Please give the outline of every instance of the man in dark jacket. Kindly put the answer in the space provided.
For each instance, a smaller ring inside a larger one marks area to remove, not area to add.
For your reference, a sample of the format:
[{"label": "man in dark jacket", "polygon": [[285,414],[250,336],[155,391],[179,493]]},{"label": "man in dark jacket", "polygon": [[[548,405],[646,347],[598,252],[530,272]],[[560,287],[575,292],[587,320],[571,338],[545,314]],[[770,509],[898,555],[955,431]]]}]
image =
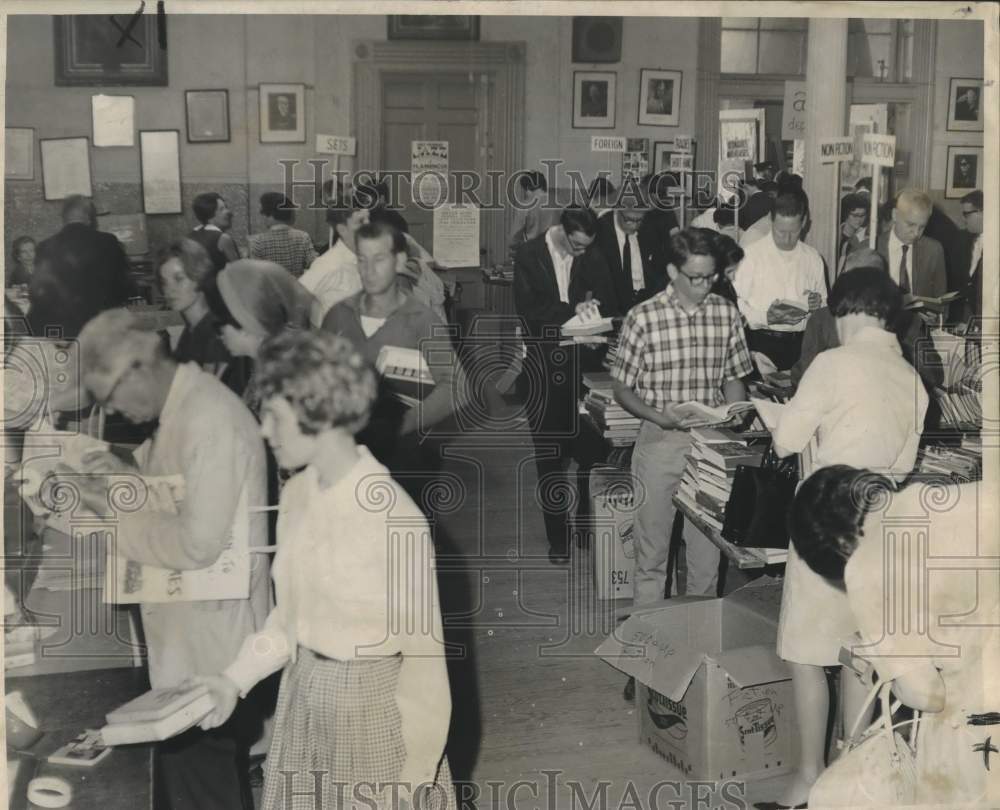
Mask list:
[{"label": "man in dark jacket", "polygon": [[39,336],[59,330],[66,339],[76,337],[85,323],[102,311],[124,305],[134,293],[127,257],[122,246],[113,234],[97,231],[96,210],[91,200],[78,194],[66,199],[62,212],[64,228],[38,245],[36,267],[29,290],[30,310],[28,318],[32,333]]}]

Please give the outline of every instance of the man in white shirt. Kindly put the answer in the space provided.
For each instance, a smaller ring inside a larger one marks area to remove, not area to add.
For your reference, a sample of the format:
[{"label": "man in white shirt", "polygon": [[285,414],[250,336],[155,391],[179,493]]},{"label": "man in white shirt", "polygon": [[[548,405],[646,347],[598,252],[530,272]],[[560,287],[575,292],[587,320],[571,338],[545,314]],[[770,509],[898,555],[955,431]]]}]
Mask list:
[{"label": "man in white shirt", "polygon": [[803,191],[792,189],[777,196],[771,215],[771,233],[746,248],[745,257],[737,269],[733,283],[738,299],[738,306],[747,323],[747,336],[751,351],[761,353],[771,360],[780,371],[790,368],[799,357],[803,335],[809,314],[823,306],[826,299],[826,280],[823,260],[815,249],[799,240],[808,212],[808,199]]},{"label": "man in white shirt", "polygon": [[359,292],[362,288],[357,262],[355,236],[358,230],[369,221],[369,211],[355,204],[349,206],[328,208],[326,218],[336,238],[331,247],[314,261],[299,280],[319,301],[319,322],[333,305]]}]

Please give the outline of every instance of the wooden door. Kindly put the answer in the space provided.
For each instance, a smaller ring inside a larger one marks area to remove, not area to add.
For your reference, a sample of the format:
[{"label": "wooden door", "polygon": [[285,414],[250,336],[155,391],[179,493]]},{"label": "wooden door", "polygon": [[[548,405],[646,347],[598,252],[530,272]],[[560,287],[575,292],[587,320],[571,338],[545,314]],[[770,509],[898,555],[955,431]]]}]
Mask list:
[{"label": "wooden door", "polygon": [[[449,171],[474,171],[482,178],[484,174],[484,133],[481,125],[487,85],[473,72],[437,74],[383,74],[381,95],[382,149],[380,168],[409,173],[411,162],[411,142],[415,140],[447,141],[449,145]],[[399,183],[399,200],[393,202],[406,205],[401,212],[408,222],[411,234],[422,245],[433,253],[433,212],[412,204],[409,181]],[[450,177],[449,201],[455,201],[454,177]]]}]

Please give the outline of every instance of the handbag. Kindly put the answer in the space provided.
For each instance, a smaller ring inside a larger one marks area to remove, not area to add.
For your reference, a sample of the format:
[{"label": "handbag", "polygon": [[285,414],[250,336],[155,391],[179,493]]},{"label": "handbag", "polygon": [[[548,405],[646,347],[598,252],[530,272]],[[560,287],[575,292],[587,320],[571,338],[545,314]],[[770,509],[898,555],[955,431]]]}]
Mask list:
[{"label": "handbag", "polygon": [[[916,797],[915,743],[905,741],[896,729],[906,725],[913,725],[909,740],[916,741],[920,712],[915,711],[913,719],[893,725],[892,716],[901,704],[890,700],[891,681],[877,683],[871,690],[855,722],[843,753],[824,771],[813,785],[807,802],[810,808],[841,807],[886,807],[914,804]],[[863,733],[859,733],[860,724],[868,709],[878,698],[881,702],[881,715]]]},{"label": "handbag", "polygon": [[786,518],[798,484],[797,464],[793,458],[779,459],[771,446],[765,454],[759,467],[743,465],[736,466],[732,487],[724,514],[722,537],[734,545],[755,548],[787,548],[789,541]]}]

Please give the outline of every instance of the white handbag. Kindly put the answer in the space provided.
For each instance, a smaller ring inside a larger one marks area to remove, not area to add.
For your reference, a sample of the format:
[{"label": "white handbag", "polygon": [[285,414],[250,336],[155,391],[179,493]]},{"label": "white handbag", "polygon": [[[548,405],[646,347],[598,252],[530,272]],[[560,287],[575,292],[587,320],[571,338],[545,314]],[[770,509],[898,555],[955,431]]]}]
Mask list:
[{"label": "white handbag", "polygon": [[[852,729],[843,753],[820,776],[810,791],[808,805],[812,810],[829,807],[886,807],[911,804],[915,801],[916,787],[915,746],[920,712],[915,712],[914,719],[893,724],[892,717],[901,704],[890,700],[891,681],[878,683],[872,688]],[[882,715],[859,735],[860,721],[877,698],[881,701]],[[911,742],[906,742],[896,729],[912,723]]]}]

